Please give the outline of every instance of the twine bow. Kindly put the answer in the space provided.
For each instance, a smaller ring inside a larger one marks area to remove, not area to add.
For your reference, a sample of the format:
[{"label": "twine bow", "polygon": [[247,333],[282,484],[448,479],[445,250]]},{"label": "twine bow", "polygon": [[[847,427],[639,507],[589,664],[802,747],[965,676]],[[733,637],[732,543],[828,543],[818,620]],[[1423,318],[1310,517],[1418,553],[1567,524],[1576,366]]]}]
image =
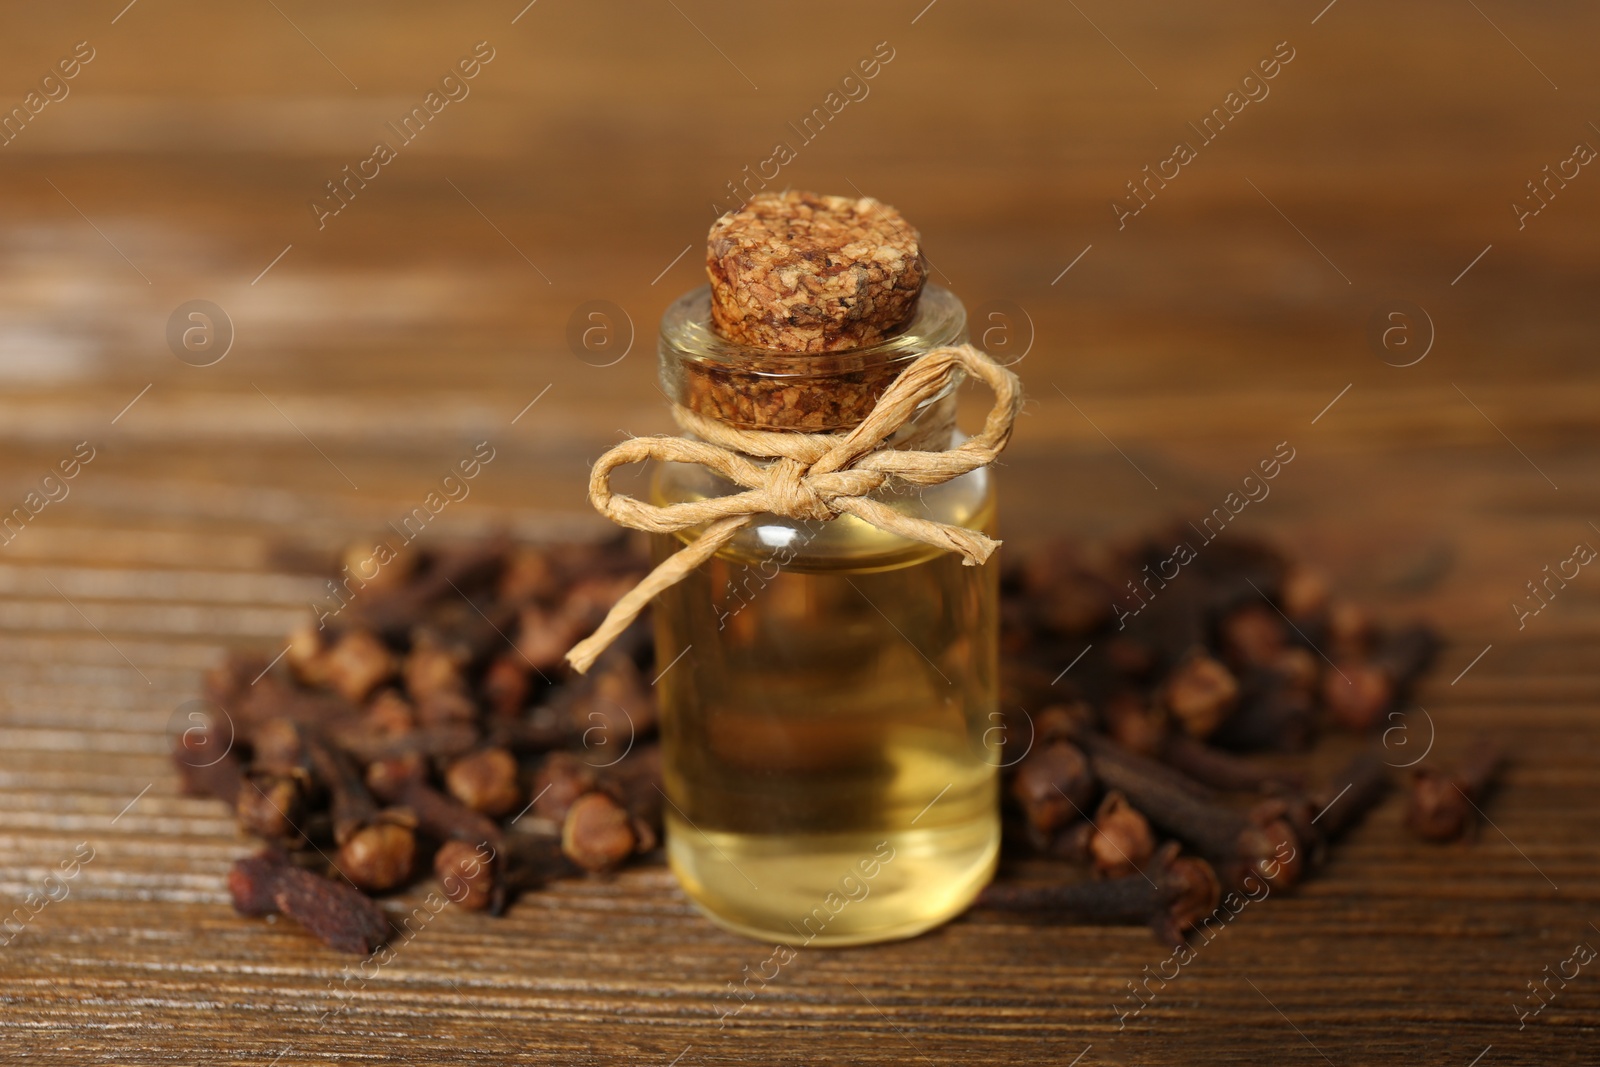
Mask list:
[{"label": "twine bow", "polygon": [[[654,533],[672,533],[707,523],[701,535],[665,560],[614,605],[597,631],[570,649],[565,658],[582,674],[657,594],[672,586],[725,545],[742,528],[763,513],[796,520],[830,520],[847,513],[879,529],[960,554],[965,565],[983,564],[1001,543],[978,531],[904,514],[869,495],[893,483],[925,487],[940,484],[991,463],[1007,444],[1022,402],[1019,378],[972,345],[935,348],[916,359],[892,382],[860,425],[842,435],[744,430],[675,405],[674,416],[682,427],[699,438],[656,436],[628,440],[603,454],[592,469],[589,492],[594,507],[619,525]],[[984,382],[996,396],[981,432],[955,447],[934,452],[883,447],[924,402],[942,394],[963,371]],[[743,488],[743,492],[658,507],[612,490],[608,481],[614,468],[651,459],[699,464]],[[761,465],[749,457],[772,460]]]}]

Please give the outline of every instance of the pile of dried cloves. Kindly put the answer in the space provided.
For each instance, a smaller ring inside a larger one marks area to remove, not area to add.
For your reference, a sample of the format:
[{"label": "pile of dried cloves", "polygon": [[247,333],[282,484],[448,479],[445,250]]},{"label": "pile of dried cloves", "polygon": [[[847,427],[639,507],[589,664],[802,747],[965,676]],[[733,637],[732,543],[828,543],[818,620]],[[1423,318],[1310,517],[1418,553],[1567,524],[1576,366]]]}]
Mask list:
[{"label": "pile of dried cloves", "polygon": [[[569,672],[561,657],[648,568],[634,542],[533,547],[500,541],[374,556],[353,550],[316,619],[295,630],[281,658],[236,654],[208,677],[209,722],[176,736],[174,759],[187,792],[221,799],[265,848],[233,865],[228,886],[242,915],[287,914],[335,949],[368,953],[389,936],[390,924],[371,896],[406,889],[430,870],[451,902],[498,914],[518,892],[559,878],[607,871],[658,851],[662,799],[648,627],[637,622],[584,677]],[[1085,922],[1143,922],[1173,941],[1216,907],[1221,890],[1259,880],[1284,889],[1321,862],[1327,845],[1384,795],[1389,773],[1375,746],[1323,786],[1308,788],[1266,753],[1306,750],[1328,726],[1366,732],[1387,728],[1438,646],[1426,626],[1379,630],[1358,607],[1331,596],[1324,581],[1265,545],[1232,538],[1205,546],[1170,579],[1157,538],[1113,551],[1060,543],[1002,554],[1006,850],[1063,860],[1049,882],[1001,880],[984,892],[979,906],[1022,908]],[[1418,771],[1408,821],[1423,837],[1448,840],[1470,830],[1477,800],[1501,761],[1498,749],[1481,745],[1462,772]]]},{"label": "pile of dried cloves", "polygon": [[369,896],[407,888],[430,868],[451,901],[471,909],[500,912],[517,892],[557,877],[609,870],[659,845],[661,797],[654,700],[641,670],[651,659],[645,626],[632,627],[584,677],[569,673],[561,657],[648,568],[626,541],[538,549],[496,542],[396,556],[376,568],[370,555],[354,549],[318,618],[294,631],[279,663],[257,655],[233,655],[207,678],[208,722],[176,736],[174,759],[188,793],[215,797],[232,806],[241,829],[267,843],[263,852],[235,864],[228,883],[241,914],[286,913],[335,948],[368,952],[386,938],[390,926]]},{"label": "pile of dried cloves", "polygon": [[[1381,629],[1358,605],[1332,595],[1324,578],[1262,542],[1230,537],[1185,553],[1188,531],[1175,531],[1116,548],[1061,542],[1012,556],[1003,571],[1002,646],[1006,742],[1026,753],[1009,756],[1009,852],[1056,857],[1090,869],[1095,878],[1020,885],[1002,877],[979,900],[988,906],[1046,911],[1086,921],[1141,921],[1172,942],[1216,910],[1223,890],[1289,889],[1326,860],[1328,846],[1385,797],[1392,771],[1430,743],[1426,728],[1407,722],[1407,696],[1439,652],[1439,638],[1427,624]],[[1474,828],[1475,805],[1503,760],[1498,744],[1479,739],[1461,772],[1413,768],[1407,826],[1423,840],[1453,840]],[[1323,783],[1308,787],[1291,753],[1305,753],[1329,730],[1373,736],[1345,767]]]}]

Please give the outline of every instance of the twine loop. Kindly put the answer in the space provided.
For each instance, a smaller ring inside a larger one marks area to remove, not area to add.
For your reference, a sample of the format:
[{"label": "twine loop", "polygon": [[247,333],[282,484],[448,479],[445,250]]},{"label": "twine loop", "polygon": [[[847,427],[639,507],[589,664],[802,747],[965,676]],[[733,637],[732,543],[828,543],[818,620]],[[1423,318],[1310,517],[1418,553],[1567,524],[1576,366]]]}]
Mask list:
[{"label": "twine loop", "polygon": [[[929,488],[992,463],[1008,442],[1023,400],[1017,376],[971,344],[935,348],[914,359],[888,387],[862,422],[848,432],[823,434],[741,429],[674,404],[673,414],[681,427],[699,440],[665,435],[631,439],[605,452],[592,469],[589,491],[592,506],[617,524],[652,533],[673,533],[705,524],[700,536],[661,563],[613,606],[599,628],[567,653],[567,661],[582,674],[656,595],[682,579],[761,513],[800,521],[828,521],[847,513],[881,530],[960,554],[965,565],[983,564],[1001,543],[979,531],[909,515],[871,497],[879,490],[900,485]],[[979,433],[954,447],[931,450],[893,447],[886,443],[925,405],[958,381],[964,373],[984,382],[996,398]],[[698,464],[744,489],[730,495],[658,506],[610,489],[610,475],[616,468],[650,459]]]}]

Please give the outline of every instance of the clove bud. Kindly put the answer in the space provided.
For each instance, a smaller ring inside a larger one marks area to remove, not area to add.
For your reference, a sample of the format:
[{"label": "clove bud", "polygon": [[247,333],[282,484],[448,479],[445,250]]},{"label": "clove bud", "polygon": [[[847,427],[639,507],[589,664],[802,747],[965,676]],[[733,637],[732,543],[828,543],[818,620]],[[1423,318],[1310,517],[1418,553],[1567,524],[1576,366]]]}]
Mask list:
[{"label": "clove bud", "polygon": [[1335,719],[1348,729],[1362,733],[1379,724],[1384,714],[1399,701],[1414,682],[1430,666],[1438,651],[1439,639],[1430,626],[1416,624],[1389,635],[1380,642],[1371,659],[1365,662],[1346,662],[1323,678],[1323,699]]},{"label": "clove bud", "polygon": [[1113,790],[1105,795],[1092,823],[1094,830],[1087,843],[1087,850],[1097,874],[1102,877],[1118,877],[1136,873],[1148,864],[1155,852],[1156,842],[1148,820],[1128,803],[1122,794]]},{"label": "clove bud", "polygon": [[1047,838],[1059,829],[1082,818],[1094,795],[1096,783],[1088,762],[1080,749],[1066,741],[1057,741],[1036,748],[1020,762],[1011,785],[1012,795],[1022,810],[1033,833],[1041,838]]},{"label": "clove bud", "polygon": [[1239,684],[1227,667],[1218,660],[1204,652],[1194,651],[1178,666],[1164,688],[1164,699],[1167,707],[1187,732],[1196,737],[1208,737],[1217,729],[1238,704],[1240,693]]},{"label": "clove bud", "polygon": [[486,748],[457,759],[445,770],[444,780],[447,791],[471,809],[492,816],[503,816],[515,810],[521,802],[522,795],[518,780],[518,765],[514,755],[502,748]]},{"label": "clove bud", "polygon": [[370,891],[383,891],[398,886],[410,875],[415,859],[414,819],[406,813],[380,810],[347,756],[318,737],[308,741],[308,754],[315,772],[329,793],[334,838],[339,847],[340,869],[354,884]]},{"label": "clove bud", "polygon": [[469,910],[484,910],[490,908],[494,901],[496,886],[496,857],[489,854],[482,847],[463,840],[446,840],[435,853],[433,865],[435,875],[452,901]]},{"label": "clove bud", "polygon": [[304,790],[301,778],[252,768],[244,774],[235,798],[235,814],[241,826],[248,832],[267,840],[284,843],[301,836],[299,824],[303,815]]},{"label": "clove bud", "polygon": [[582,869],[592,872],[606,870],[618,865],[635,851],[638,841],[628,811],[607,793],[595,791],[582,795],[570,807],[563,823],[561,841],[563,853]]}]

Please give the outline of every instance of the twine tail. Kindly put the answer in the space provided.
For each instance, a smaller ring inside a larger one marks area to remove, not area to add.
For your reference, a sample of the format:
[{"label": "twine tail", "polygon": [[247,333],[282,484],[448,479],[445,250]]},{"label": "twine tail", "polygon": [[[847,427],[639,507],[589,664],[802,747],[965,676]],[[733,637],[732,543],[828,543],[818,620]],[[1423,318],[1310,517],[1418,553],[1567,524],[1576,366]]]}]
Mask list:
[{"label": "twine tail", "polygon": [[699,565],[711,557],[743,527],[755,518],[754,514],[726,516],[709,524],[701,536],[666,559],[614,604],[597,630],[568,651],[565,658],[580,675],[586,673],[600,655],[638,616],[658,594],[680,581]]}]

